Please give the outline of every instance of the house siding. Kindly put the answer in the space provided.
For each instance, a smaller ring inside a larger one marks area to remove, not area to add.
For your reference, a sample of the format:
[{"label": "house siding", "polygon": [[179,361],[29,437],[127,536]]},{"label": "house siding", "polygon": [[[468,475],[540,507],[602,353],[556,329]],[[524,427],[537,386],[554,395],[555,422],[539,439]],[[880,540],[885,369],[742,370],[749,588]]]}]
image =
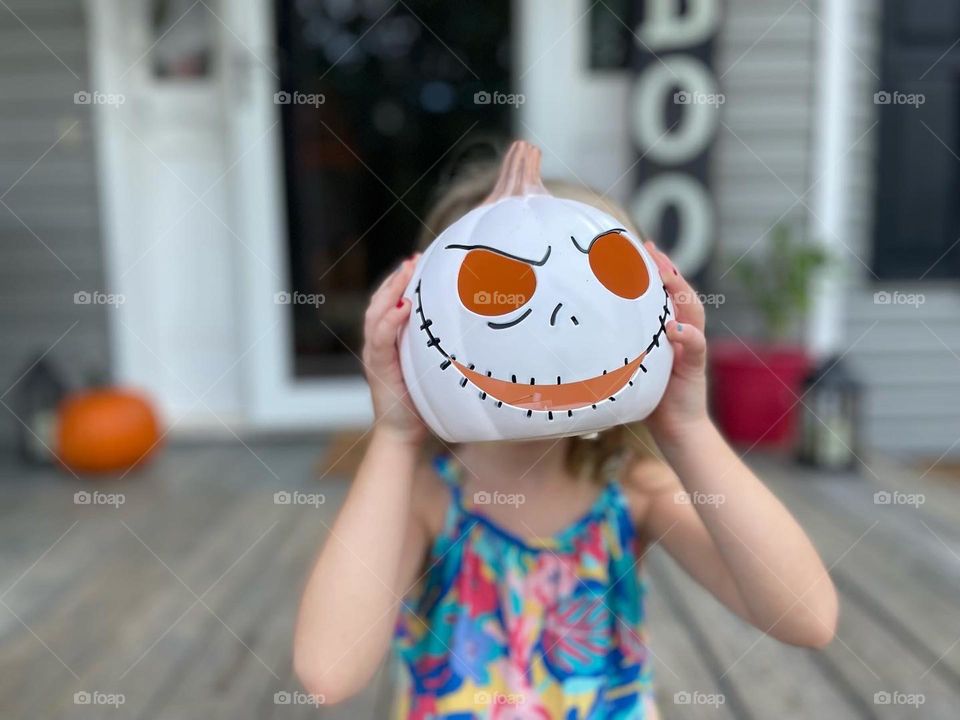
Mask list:
[{"label": "house siding", "polygon": [[[757,3],[746,0],[730,0],[716,46],[715,67],[726,102],[721,109],[722,121],[715,145],[711,181],[717,212],[716,254],[706,274],[706,284],[723,294],[726,303],[710,311],[711,332],[716,336],[754,337],[759,331],[758,321],[738,287],[736,267],[742,258],[762,249],[777,223],[787,223],[806,235],[809,215],[803,203],[812,204],[811,193],[804,196],[812,183],[812,131],[815,121],[816,42],[819,24],[815,16],[801,4],[785,0]],[[816,11],[818,3],[809,4]]]},{"label": "house siding", "polygon": [[[845,359],[864,384],[864,441],[867,446],[903,456],[938,456],[942,453],[960,454],[960,294],[951,282],[882,283],[871,270],[879,135],[873,94],[879,89],[882,8],[880,0],[856,2],[854,37],[848,48],[853,55],[848,137],[852,146],[847,157],[850,167],[841,236],[834,252],[841,261],[845,298],[844,317]],[[804,195],[816,181],[815,155],[816,101],[822,7],[820,2],[793,3],[788,0],[764,3],[732,0],[717,44],[716,65],[727,100],[716,145],[712,180],[717,206],[717,254],[708,273],[708,284],[726,295],[726,304],[710,312],[715,336],[753,337],[759,328],[757,319],[737,287],[736,272],[729,269],[750,248],[761,248],[778,217],[809,239],[816,228],[811,212],[814,192]],[[875,291],[923,293],[922,306],[875,304]]]},{"label": "house siding", "polygon": [[[847,358],[864,384],[864,438],[868,446],[898,455],[930,458],[960,455],[960,300],[956,282],[927,280],[879,282],[872,272],[853,259],[848,303],[845,315],[847,335],[852,346]],[[858,30],[850,49],[861,59],[854,64],[854,92],[859,101],[852,106],[852,137],[859,137],[875,124],[879,116],[872,95],[880,88],[882,7],[880,0],[857,2]],[[849,246],[868,267],[871,263],[878,160],[879,130],[876,126],[850,154],[854,182],[849,193],[847,225]],[[874,302],[876,292],[920,294],[923,304],[887,305]]]},{"label": "house siding", "polygon": [[[97,179],[90,106],[74,104],[74,93],[88,89],[86,18],[81,0],[6,0],[0,13],[0,200],[0,235],[3,256],[0,265],[0,377],[0,392],[9,406],[17,390],[8,391],[31,360],[60,340],[50,354],[74,383],[108,371],[107,307],[73,303],[77,291],[103,291],[104,282],[98,213]],[[0,448],[9,449],[20,424],[7,408],[0,413]]]}]

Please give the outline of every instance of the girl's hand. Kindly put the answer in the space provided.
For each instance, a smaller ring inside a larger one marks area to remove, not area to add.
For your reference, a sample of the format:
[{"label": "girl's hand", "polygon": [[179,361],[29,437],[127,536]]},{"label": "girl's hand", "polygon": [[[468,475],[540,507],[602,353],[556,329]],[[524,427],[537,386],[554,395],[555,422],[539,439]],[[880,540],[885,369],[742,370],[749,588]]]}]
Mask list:
[{"label": "girl's hand", "polygon": [[708,419],[706,405],[706,343],[704,334],[705,312],[698,295],[680,274],[666,255],[658,249],[652,241],[646,241],[645,246],[657,264],[667,290],[673,300],[675,319],[666,324],[667,336],[674,350],[674,361],[670,379],[664,396],[659,405],[649,418],[650,428],[655,437],[666,442],[675,442],[684,437],[689,430]]},{"label": "girl's hand", "polygon": [[372,296],[365,314],[362,360],[366,377],[370,387],[375,417],[374,424],[406,441],[419,442],[426,437],[426,428],[412,404],[401,372],[397,342],[398,332],[408,320],[412,306],[411,301],[401,295],[412,277],[420,253],[418,253],[402,263],[381,285]]}]

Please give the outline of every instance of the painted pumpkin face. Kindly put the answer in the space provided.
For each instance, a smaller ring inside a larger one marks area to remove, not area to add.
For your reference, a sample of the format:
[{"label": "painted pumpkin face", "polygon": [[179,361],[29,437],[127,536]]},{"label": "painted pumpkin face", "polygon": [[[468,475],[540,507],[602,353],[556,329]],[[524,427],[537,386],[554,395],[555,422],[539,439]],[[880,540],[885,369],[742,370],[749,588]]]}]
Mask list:
[{"label": "painted pumpkin face", "polygon": [[[411,318],[401,338],[401,366],[412,400],[432,432],[449,442],[535,438],[584,434],[643,419],[656,407],[665,389],[674,357],[664,329],[674,310],[655,264],[639,242],[611,216],[589,205],[548,195],[539,182],[539,152],[518,142],[505,162],[504,174],[517,162],[514,150],[535,155],[536,177],[510,185],[444,231],[423,254],[405,295],[413,302]],[[532,172],[513,168],[513,174]]]}]

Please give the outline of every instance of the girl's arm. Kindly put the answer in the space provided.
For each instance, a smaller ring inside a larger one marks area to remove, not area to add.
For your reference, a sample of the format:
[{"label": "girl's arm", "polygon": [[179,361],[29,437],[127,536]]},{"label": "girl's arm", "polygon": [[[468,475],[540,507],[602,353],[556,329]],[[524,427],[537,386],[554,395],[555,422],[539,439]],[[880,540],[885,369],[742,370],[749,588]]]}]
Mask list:
[{"label": "girl's arm", "polygon": [[[663,254],[651,247],[675,304],[679,321],[668,324],[667,333],[676,353],[673,374],[664,399],[650,420],[651,433],[676,476],[664,467],[659,472],[666,475],[659,491],[650,495],[643,523],[645,538],[660,543],[688,572],[733,611],[776,639],[798,645],[821,647],[829,643],[836,629],[837,599],[833,584],[809,538],[782,504],[728,446],[706,414],[704,314],[698,297]],[[633,473],[658,472],[637,465]]]},{"label": "girl's arm", "polygon": [[366,315],[363,361],[374,404],[375,422],[371,439],[345,502],[310,575],[302,599],[294,637],[294,669],[309,692],[323,696],[327,705],[350,696],[366,686],[388,649],[401,598],[414,581],[428,543],[429,531],[413,504],[419,449],[426,431],[409,402],[400,372],[396,345],[397,331],[409,317],[410,301],[399,297],[413,272],[414,260],[408,260],[375,292]]}]

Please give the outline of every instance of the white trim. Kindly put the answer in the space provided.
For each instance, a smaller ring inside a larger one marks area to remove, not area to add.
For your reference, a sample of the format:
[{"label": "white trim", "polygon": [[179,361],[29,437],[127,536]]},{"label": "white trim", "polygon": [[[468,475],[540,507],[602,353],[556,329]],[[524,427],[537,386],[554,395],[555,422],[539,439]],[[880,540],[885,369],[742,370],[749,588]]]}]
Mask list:
[{"label": "white trim", "polygon": [[[815,77],[817,112],[815,118],[812,178],[819,181],[812,198],[812,239],[823,244],[834,259],[846,264],[848,250],[841,244],[849,228],[846,203],[851,185],[850,147],[855,140],[851,131],[853,113],[851,91],[855,57],[850,48],[854,42],[856,7],[847,0],[822,0],[824,16],[820,28],[818,65]],[[807,329],[808,346],[815,357],[822,357],[838,349],[843,343],[843,315],[845,292],[842,267],[822,274],[813,284],[813,294]]]},{"label": "white trim", "polygon": [[[125,199],[128,188],[122,181],[123,144],[120,138],[117,111],[106,105],[95,105],[91,107],[92,128],[97,166],[97,177],[105,279],[108,288],[117,289],[123,269],[121,260],[123,250],[121,240],[123,236]],[[109,0],[87,0],[86,6],[91,85],[102,92],[117,92],[115,78],[122,72],[115,53],[111,52],[118,27],[124,20],[115,12],[116,6]],[[131,377],[133,362],[130,343],[124,340],[121,323],[125,309],[121,306],[107,314],[110,331],[108,335],[110,366],[114,382]]]},{"label": "white trim", "polygon": [[543,151],[543,175],[548,179],[562,178],[592,187],[625,205],[633,189],[629,174],[635,163],[627,118],[632,74],[621,70],[595,72],[590,69],[589,46],[590,4],[579,0],[515,0],[513,12],[516,41],[514,45],[514,85],[517,92],[525,96],[525,101],[519,108],[515,134],[541,147]]}]

